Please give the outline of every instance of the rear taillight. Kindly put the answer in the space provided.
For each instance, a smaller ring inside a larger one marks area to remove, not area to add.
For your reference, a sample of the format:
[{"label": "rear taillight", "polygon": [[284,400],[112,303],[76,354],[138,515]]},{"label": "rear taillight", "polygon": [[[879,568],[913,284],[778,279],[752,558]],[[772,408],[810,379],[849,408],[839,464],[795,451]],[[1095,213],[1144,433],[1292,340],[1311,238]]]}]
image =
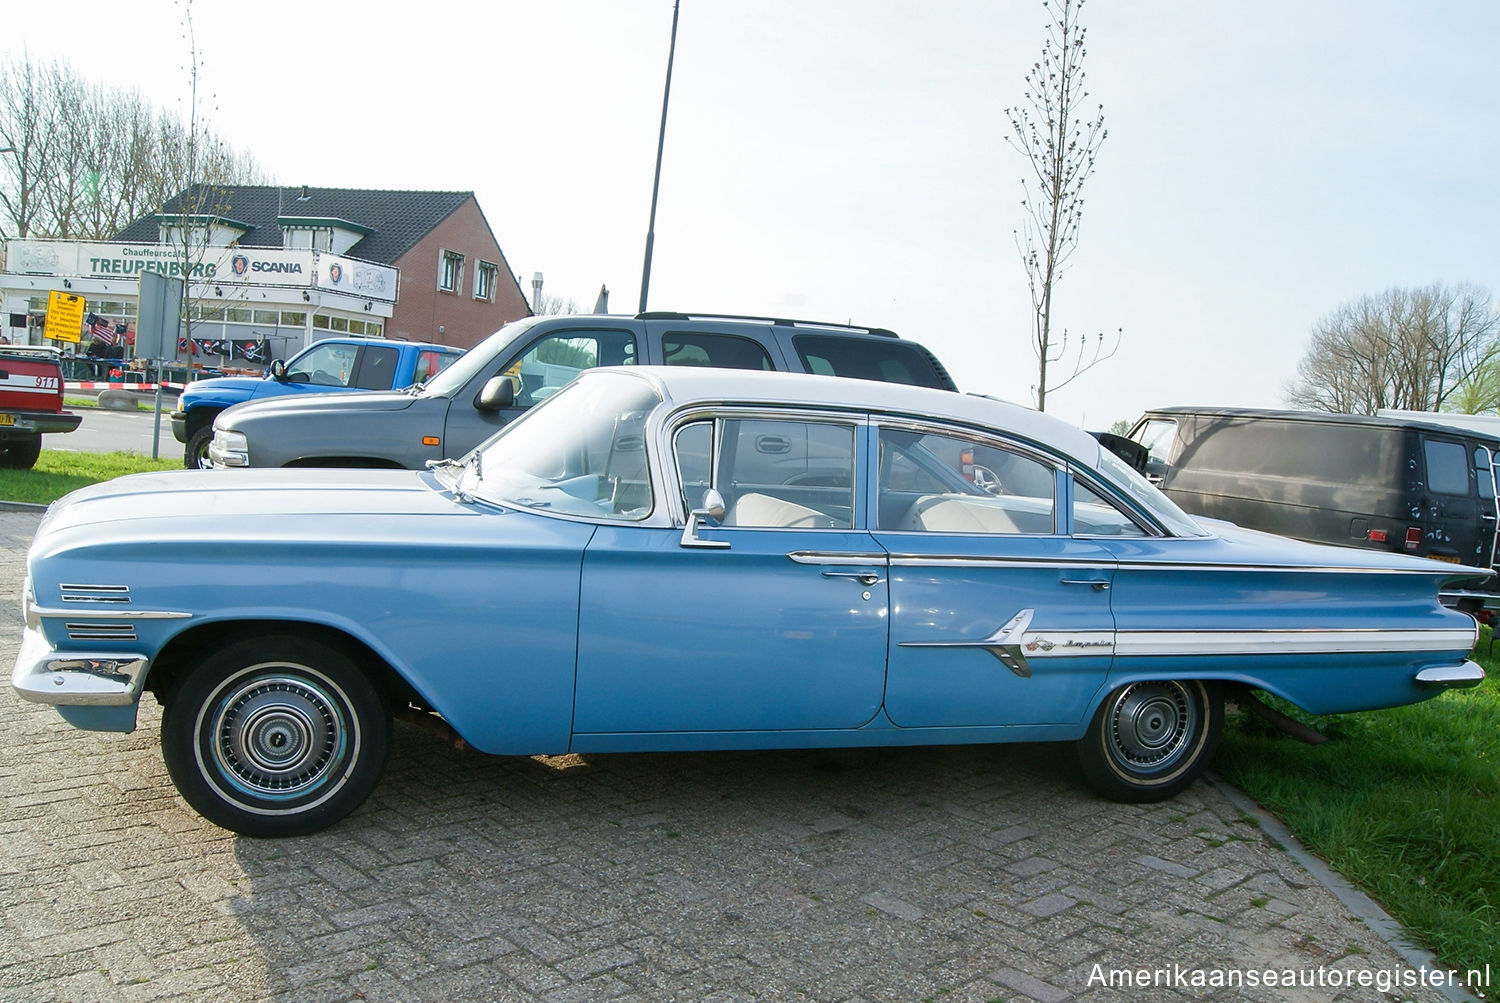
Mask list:
[{"label": "rear taillight", "polygon": [[1416,550],[1421,542],[1422,534],[1421,528],[1413,526],[1407,529],[1405,537],[1405,546],[1407,550]]}]

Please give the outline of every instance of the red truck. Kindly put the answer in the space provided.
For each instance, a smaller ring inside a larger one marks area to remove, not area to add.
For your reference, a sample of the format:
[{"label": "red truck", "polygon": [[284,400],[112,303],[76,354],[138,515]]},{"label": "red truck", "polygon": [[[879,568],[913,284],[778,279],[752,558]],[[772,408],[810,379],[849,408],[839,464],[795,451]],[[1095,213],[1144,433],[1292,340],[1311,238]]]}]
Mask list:
[{"label": "red truck", "polygon": [[42,433],[72,432],[81,422],[81,416],[63,410],[63,381],[56,349],[0,346],[0,468],[30,469],[40,454]]}]

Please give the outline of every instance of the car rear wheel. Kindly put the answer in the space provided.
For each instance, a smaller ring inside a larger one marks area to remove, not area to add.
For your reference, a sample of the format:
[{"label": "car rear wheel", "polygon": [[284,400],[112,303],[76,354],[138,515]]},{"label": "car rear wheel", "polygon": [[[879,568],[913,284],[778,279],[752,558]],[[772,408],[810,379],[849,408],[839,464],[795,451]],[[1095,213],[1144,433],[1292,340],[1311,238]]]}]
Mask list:
[{"label": "car rear wheel", "polygon": [[30,469],[35,465],[41,450],[41,435],[37,434],[24,437],[8,439],[0,443],[0,467],[15,469]]},{"label": "car rear wheel", "polygon": [[307,834],[326,828],[360,806],[378,781],[388,755],[391,715],[385,698],[353,660],[333,646],[308,638],[284,636],[238,641],[209,656],[177,685],[163,709],[162,746],[166,767],[182,797],[209,822],[248,836],[286,836]]},{"label": "car rear wheel", "polygon": [[1222,695],[1201,681],[1147,681],[1128,684],[1110,693],[1096,713],[1086,736],[1076,744],[1079,762],[1089,786],[1104,797],[1125,803],[1151,802],[1167,799],[1187,787],[1209,764],[1217,745],[1223,725]]}]

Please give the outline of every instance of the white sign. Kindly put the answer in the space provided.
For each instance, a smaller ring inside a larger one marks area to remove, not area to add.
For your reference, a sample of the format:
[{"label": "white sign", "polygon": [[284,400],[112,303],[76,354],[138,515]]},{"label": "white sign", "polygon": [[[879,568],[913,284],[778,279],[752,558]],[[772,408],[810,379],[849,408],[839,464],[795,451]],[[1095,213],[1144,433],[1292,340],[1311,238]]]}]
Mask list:
[{"label": "white sign", "polygon": [[394,302],[397,297],[399,270],[391,267],[349,258],[319,253],[317,262],[316,285],[321,289]]}]

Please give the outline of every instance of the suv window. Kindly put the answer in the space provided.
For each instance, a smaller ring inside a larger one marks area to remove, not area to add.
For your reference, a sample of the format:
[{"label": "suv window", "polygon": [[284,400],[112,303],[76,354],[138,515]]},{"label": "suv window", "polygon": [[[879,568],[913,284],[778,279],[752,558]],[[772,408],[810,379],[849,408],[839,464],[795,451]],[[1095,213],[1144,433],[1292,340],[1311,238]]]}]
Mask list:
[{"label": "suv window", "polygon": [[771,358],[764,346],[750,338],[732,335],[686,332],[672,332],[663,335],[663,360],[667,365],[759,370],[771,370],[775,368]]},{"label": "suv window", "polygon": [[393,376],[399,353],[396,348],[365,346],[360,354],[352,381],[345,385],[362,389],[387,390],[392,387]]},{"label": "suv window", "polygon": [[799,334],[792,339],[806,372],[942,389],[949,388],[925,351],[908,342],[882,338],[851,338],[832,335]]},{"label": "suv window", "polygon": [[515,406],[529,407],[554,393],[581,371],[600,366],[632,365],[636,363],[635,341],[631,333],[624,331],[584,331],[570,330],[547,336],[532,344],[504,370],[504,375],[510,377],[515,385]]}]

